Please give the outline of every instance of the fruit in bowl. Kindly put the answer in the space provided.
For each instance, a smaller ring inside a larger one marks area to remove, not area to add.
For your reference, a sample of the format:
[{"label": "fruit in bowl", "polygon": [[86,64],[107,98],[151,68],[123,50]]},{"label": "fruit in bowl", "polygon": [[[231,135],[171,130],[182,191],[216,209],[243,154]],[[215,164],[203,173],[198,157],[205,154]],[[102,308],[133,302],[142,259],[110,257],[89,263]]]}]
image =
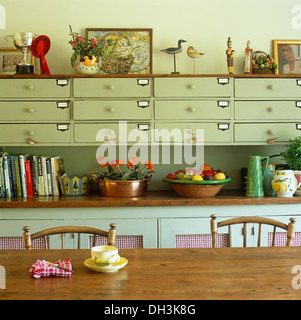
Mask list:
[{"label": "fruit in bowl", "polygon": [[188,197],[211,197],[216,195],[220,191],[223,186],[231,181],[231,178],[226,176],[226,174],[219,169],[214,171],[209,165],[205,164],[202,171],[197,171],[191,168],[185,170],[179,170],[174,173],[169,173],[163,181],[170,184],[179,196]]}]

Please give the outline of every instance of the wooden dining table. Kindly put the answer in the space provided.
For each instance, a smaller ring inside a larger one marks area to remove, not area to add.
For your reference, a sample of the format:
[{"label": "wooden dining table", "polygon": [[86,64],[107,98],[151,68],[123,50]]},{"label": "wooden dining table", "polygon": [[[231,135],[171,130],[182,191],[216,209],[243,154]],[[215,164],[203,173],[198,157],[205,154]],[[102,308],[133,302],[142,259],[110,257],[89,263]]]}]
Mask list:
[{"label": "wooden dining table", "polygon": [[[225,248],[207,249],[203,248],[191,249],[119,249],[120,256],[128,259],[128,265],[114,273],[100,273],[89,269],[84,265],[84,261],[91,257],[89,250],[0,250],[0,285],[2,280],[2,287],[0,291],[0,300],[36,300],[40,299],[51,300],[77,299],[120,300],[178,300],[231,299],[235,300],[274,299],[301,299],[300,277],[301,269],[301,247],[286,247],[270,248]],[[34,279],[28,270],[39,258],[54,262],[70,257],[72,264],[73,272],[71,277],[62,278],[54,277]]]}]

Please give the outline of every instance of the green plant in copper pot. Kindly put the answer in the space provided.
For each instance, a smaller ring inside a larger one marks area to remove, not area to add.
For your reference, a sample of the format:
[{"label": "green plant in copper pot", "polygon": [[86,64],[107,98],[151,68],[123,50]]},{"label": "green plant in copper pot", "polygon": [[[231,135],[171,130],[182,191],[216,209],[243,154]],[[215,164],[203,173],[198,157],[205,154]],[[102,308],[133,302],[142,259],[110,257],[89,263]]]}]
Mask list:
[{"label": "green plant in copper pot", "polygon": [[296,170],[301,170],[301,137],[299,136],[298,136],[293,139],[290,139],[291,144],[289,144],[287,150],[283,152],[280,153],[281,158],[286,162],[289,167],[289,169]]}]

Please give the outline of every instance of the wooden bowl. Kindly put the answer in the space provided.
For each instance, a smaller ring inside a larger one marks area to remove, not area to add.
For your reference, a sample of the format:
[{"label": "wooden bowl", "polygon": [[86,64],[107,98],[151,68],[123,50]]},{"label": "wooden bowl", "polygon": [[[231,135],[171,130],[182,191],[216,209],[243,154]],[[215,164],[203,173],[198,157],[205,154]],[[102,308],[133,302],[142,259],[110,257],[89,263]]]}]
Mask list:
[{"label": "wooden bowl", "polygon": [[231,177],[224,180],[218,180],[200,181],[178,180],[164,178],[163,181],[169,183],[179,196],[185,197],[200,198],[211,197],[216,196],[221,189],[228,183],[231,181]]}]

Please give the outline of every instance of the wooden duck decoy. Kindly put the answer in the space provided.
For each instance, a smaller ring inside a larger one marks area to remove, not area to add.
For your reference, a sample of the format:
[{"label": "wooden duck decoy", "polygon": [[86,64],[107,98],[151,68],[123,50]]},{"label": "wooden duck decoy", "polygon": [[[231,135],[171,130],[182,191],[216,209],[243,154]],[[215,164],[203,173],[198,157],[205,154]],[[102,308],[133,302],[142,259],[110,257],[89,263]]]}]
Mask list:
[{"label": "wooden duck decoy", "polygon": [[196,73],[195,64],[195,59],[200,57],[201,56],[205,54],[203,53],[201,53],[196,50],[191,46],[190,45],[187,49],[187,55],[191,58],[193,59],[194,73]]},{"label": "wooden duck decoy", "polygon": [[172,47],[160,50],[162,52],[169,54],[173,54],[174,56],[174,72],[171,73],[173,74],[178,74],[180,73],[176,71],[176,62],[175,55],[178,53],[182,52],[182,43],[187,42],[186,40],[180,39],[182,40],[178,40],[178,47]]}]

